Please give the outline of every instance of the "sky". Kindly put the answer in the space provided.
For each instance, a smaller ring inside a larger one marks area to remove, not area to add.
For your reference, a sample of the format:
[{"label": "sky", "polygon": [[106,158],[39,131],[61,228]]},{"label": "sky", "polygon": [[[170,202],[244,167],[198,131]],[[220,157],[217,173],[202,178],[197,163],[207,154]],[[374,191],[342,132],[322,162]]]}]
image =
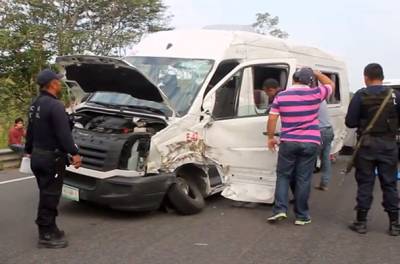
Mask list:
[{"label": "sky", "polygon": [[256,13],[262,13],[267,12],[280,18],[280,28],[289,33],[289,39],[298,43],[317,47],[333,54],[343,59],[347,65],[351,90],[356,91],[364,85],[362,75],[364,66],[371,62],[378,62],[383,66],[386,79],[400,79],[400,73],[400,0],[341,0],[329,1],[305,0],[301,1],[273,0],[163,0],[169,7],[168,11],[172,16],[171,24],[177,29],[188,29],[201,28],[207,25],[226,24],[248,25],[254,23]]}]

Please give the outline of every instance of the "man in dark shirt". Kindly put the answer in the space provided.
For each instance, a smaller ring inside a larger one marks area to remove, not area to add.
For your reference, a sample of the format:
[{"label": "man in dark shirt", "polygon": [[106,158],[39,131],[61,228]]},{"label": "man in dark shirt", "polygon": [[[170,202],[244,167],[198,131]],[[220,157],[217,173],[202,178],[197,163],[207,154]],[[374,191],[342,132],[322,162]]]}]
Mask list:
[{"label": "man in dark shirt", "polygon": [[[358,186],[356,211],[357,215],[356,221],[350,226],[351,230],[363,234],[367,233],[367,215],[372,203],[375,178],[378,176],[383,194],[383,201],[382,205],[389,216],[389,234],[395,236],[400,236],[399,213],[399,199],[397,187],[397,176],[398,148],[396,142],[396,135],[398,128],[398,122],[400,114],[400,95],[393,91],[390,99],[370,132],[365,135],[355,160],[356,173],[355,176]],[[359,90],[354,96],[350,103],[346,119],[346,126],[350,128],[357,128],[358,138],[363,134],[372,119],[390,90],[382,85],[384,77],[382,68],[379,64],[373,63],[366,66],[364,70],[364,79],[367,87]]]},{"label": "man in dark shirt", "polygon": [[61,248],[66,247],[68,243],[64,236],[64,232],[57,227],[56,223],[57,209],[62,190],[65,167],[68,162],[68,154],[72,155],[72,165],[79,169],[82,160],[78,154],[78,150],[73,141],[69,121],[64,106],[61,101],[57,99],[61,92],[61,81],[62,75],[57,74],[50,70],[46,69],[39,73],[37,78],[37,82],[41,89],[41,93],[31,105],[29,113],[29,121],[27,133],[26,152],[31,155],[31,167],[37,181],[40,192],[40,197],[36,222],[39,230],[39,247],[56,248]]}]

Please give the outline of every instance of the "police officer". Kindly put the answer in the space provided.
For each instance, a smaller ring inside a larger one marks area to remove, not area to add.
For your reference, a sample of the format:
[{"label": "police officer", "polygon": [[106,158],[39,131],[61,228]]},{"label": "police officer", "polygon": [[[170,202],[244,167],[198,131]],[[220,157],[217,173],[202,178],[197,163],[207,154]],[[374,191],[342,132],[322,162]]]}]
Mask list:
[{"label": "police officer", "polygon": [[37,82],[41,90],[40,94],[34,101],[30,107],[26,146],[25,151],[31,155],[31,168],[36,178],[40,193],[38,210],[36,222],[39,230],[39,237],[38,246],[50,248],[62,248],[67,246],[68,244],[63,231],[58,228],[56,224],[57,209],[62,191],[63,177],[65,171],[65,167],[68,163],[68,154],[72,155],[71,163],[75,168],[79,168],[81,164],[81,159],[78,154],[78,150],[73,141],[70,124],[63,103],[57,98],[60,96],[62,87],[60,80],[63,76],[48,69],[45,69],[38,74],[37,78]]},{"label": "police officer", "polygon": [[[367,231],[367,215],[372,203],[375,177],[379,178],[381,187],[383,194],[383,201],[382,205],[389,216],[389,234],[393,236],[400,236],[399,213],[399,199],[397,187],[397,176],[398,148],[396,142],[396,135],[398,128],[398,122],[400,114],[400,95],[393,91],[392,97],[377,120],[371,131],[365,135],[355,161],[356,172],[355,176],[358,186],[356,210],[357,214],[356,221],[348,227],[352,230],[364,235]],[[384,76],[382,67],[379,64],[373,63],[366,66],[364,70],[364,78],[366,87],[357,91],[350,103],[346,119],[346,125],[350,128],[357,128],[358,138],[364,132],[390,90],[382,85]]]}]

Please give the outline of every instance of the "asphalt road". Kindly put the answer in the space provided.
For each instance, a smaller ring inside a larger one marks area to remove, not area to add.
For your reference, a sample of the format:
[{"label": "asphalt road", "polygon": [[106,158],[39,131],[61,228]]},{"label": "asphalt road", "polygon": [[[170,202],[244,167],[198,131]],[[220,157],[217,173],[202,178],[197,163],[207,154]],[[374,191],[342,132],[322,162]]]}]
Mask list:
[{"label": "asphalt road", "polygon": [[376,197],[369,224],[370,232],[366,235],[358,235],[348,230],[347,226],[353,219],[355,185],[353,177],[349,175],[343,185],[340,184],[342,176],[339,171],[344,168],[343,159],[334,165],[334,178],[328,192],[313,191],[311,201],[312,224],[304,227],[294,226],[292,212],[289,220],[279,225],[266,224],[266,219],[271,213],[271,205],[257,205],[251,208],[234,206],[234,202],[217,195],[207,200],[208,206],[202,213],[192,216],[181,216],[160,211],[148,213],[122,213],[90,205],[63,200],[60,205],[59,225],[66,231],[71,245],[65,249],[52,250],[36,248],[37,231],[33,221],[35,216],[38,196],[35,180],[31,178],[14,182],[10,180],[26,177],[14,171],[0,172],[0,263],[36,264],[51,263],[97,263],[160,263],[165,264],[174,263],[227,263],[231,264],[258,263],[380,263],[400,263],[400,237],[391,237],[386,234],[388,218],[380,206],[381,192],[376,188]]}]

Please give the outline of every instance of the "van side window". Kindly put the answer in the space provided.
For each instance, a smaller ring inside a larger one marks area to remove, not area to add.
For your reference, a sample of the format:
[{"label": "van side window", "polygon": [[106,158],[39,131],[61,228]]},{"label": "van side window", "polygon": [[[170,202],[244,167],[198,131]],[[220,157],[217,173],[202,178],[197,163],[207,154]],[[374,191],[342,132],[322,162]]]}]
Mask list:
[{"label": "van side window", "polygon": [[[238,116],[241,117],[248,116],[267,115],[269,110],[276,95],[280,91],[285,89],[287,85],[289,68],[287,65],[272,64],[274,65],[259,65],[251,67],[252,82],[248,85],[250,85],[249,89],[242,89],[240,96]],[[280,86],[276,89],[264,89],[263,85],[266,80],[273,80]],[[242,93],[248,93],[250,94],[246,97],[251,99],[247,100],[245,95]]]},{"label": "van side window", "polygon": [[238,61],[234,61],[228,60],[230,61],[225,61],[221,62],[215,72],[208,85],[208,86],[205,91],[204,96],[210,91],[212,87],[213,87],[224,77],[236,67],[239,63]]},{"label": "van side window", "polygon": [[236,116],[236,111],[241,84],[242,82],[243,70],[240,70],[233,76],[223,85],[216,91],[215,98],[215,105],[213,110],[213,114],[214,118],[219,119],[223,119],[232,118]]},{"label": "van side window", "polygon": [[321,72],[324,74],[328,76],[335,84],[335,91],[333,91],[332,95],[327,99],[327,103],[330,104],[339,104],[341,100],[340,89],[340,80],[339,75],[338,73],[326,72]]}]

